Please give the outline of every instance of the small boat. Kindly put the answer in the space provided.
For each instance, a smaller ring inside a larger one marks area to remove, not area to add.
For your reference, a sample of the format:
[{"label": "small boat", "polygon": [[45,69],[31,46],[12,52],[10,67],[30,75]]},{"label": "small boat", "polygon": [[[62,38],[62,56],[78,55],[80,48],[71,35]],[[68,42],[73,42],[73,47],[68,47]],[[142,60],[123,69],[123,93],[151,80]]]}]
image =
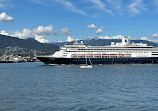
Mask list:
[{"label": "small boat", "polygon": [[92,65],[81,65],[80,68],[92,68]]},{"label": "small boat", "polygon": [[80,66],[80,68],[92,68],[92,64],[90,59],[89,57],[90,65],[88,65],[87,61],[87,57],[86,59],[86,64]]}]

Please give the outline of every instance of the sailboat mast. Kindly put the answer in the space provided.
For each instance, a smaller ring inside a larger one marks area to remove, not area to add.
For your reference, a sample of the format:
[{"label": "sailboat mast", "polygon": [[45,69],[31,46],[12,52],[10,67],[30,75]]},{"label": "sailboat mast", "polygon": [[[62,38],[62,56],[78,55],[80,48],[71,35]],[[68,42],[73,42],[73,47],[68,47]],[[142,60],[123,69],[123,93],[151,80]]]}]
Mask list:
[{"label": "sailboat mast", "polygon": [[90,65],[92,65],[92,63],[90,59],[89,57]]}]

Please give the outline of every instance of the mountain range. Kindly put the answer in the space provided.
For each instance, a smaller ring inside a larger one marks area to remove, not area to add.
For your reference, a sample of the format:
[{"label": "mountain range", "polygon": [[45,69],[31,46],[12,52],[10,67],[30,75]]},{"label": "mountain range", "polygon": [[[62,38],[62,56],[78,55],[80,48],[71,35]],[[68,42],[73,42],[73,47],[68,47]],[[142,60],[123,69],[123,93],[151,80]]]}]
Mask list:
[{"label": "mountain range", "polygon": [[[95,46],[100,46],[111,45],[111,42],[119,43],[123,41],[120,39],[103,39],[94,38],[90,39],[80,40],[77,41],[79,44],[82,40],[84,44],[85,42],[86,45]],[[140,43],[147,44],[149,46],[158,47],[158,43],[153,42],[148,40],[130,40],[130,43]],[[58,46],[64,46],[64,44],[71,44],[75,42],[76,41],[71,41],[73,42],[54,42],[52,43]]]},{"label": "mountain range", "polygon": [[59,47],[59,46],[52,44],[41,43],[37,41],[36,40],[31,38],[27,39],[20,39],[16,37],[12,37],[4,35],[1,35],[0,33],[0,55],[7,54],[5,55],[9,54],[13,54],[15,55],[19,54],[17,55],[29,56],[31,55],[32,56],[36,53],[38,55],[52,54],[53,53],[60,48]]}]

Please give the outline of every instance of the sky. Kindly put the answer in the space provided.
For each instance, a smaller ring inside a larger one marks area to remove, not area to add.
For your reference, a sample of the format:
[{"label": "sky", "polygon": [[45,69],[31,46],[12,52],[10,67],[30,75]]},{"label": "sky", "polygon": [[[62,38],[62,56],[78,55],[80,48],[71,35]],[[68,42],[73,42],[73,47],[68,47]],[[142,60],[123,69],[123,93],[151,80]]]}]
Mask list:
[{"label": "sky", "polygon": [[23,39],[34,38],[40,42],[45,43],[50,42],[61,41],[65,41],[69,35],[70,36],[75,39],[85,39],[89,37],[99,37],[103,36],[110,37],[118,37],[122,36],[126,37],[130,36],[133,39],[143,39],[158,40],[158,0],[0,0],[0,33],[5,35],[9,35]]}]

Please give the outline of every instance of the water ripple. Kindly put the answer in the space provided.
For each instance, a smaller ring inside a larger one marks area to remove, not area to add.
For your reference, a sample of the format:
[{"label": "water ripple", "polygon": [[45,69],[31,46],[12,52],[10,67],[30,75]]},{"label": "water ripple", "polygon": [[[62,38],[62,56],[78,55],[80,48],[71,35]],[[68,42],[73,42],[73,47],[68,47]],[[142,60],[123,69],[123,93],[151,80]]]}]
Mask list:
[{"label": "water ripple", "polygon": [[79,66],[45,66],[40,63],[23,63],[21,64],[0,64],[0,102],[0,110],[5,111],[157,111],[158,107],[157,105],[158,101],[158,79],[157,72],[158,66],[157,64],[149,65],[109,65],[95,66],[91,69],[80,69]]}]

